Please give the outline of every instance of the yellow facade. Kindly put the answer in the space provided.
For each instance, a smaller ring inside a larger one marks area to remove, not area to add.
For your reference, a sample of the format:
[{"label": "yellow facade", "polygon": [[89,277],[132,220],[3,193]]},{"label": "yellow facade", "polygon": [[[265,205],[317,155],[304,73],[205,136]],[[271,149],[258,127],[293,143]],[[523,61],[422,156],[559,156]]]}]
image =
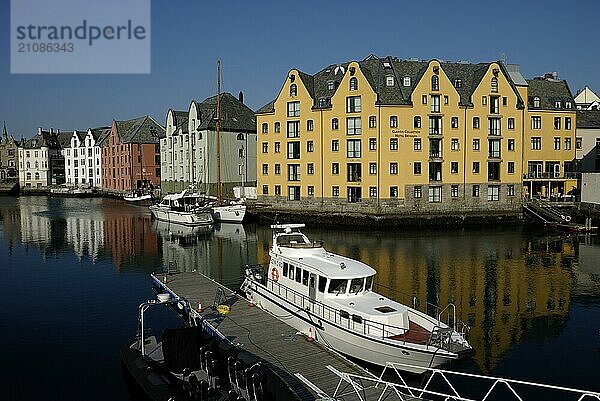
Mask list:
[{"label": "yellow facade", "polygon": [[[370,58],[362,61],[330,66],[312,76],[291,69],[275,101],[257,112],[258,146],[258,195],[261,200],[286,209],[353,211],[381,214],[449,213],[478,214],[484,213],[517,214],[521,212],[523,180],[530,156],[527,150],[530,123],[526,109],[527,88],[517,87],[502,63],[472,64],[406,61],[389,58],[383,59]],[[543,154],[543,160],[571,160],[569,151],[562,149],[560,154],[550,151]],[[574,150],[574,114],[571,129],[560,133],[573,138],[571,143]]]}]

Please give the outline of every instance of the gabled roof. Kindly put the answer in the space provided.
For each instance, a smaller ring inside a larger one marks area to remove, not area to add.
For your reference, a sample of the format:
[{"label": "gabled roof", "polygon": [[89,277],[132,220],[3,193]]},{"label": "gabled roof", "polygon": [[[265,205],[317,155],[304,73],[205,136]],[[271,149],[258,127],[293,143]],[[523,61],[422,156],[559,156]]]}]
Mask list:
[{"label": "gabled roof", "polygon": [[165,129],[150,116],[145,116],[134,119],[123,121],[115,121],[116,124],[117,134],[123,143],[136,143],[143,144],[151,143],[155,144],[159,143],[159,139],[165,137]]},{"label": "gabled roof", "polygon": [[183,133],[188,133],[188,112],[186,111],[181,111],[171,110],[171,111],[173,115],[174,123],[175,127]]},{"label": "gabled roof", "polygon": [[[547,77],[543,77],[527,80],[528,86],[528,108],[533,110],[537,109],[546,110],[575,110],[575,105],[574,100],[566,81]],[[534,107],[534,98],[540,98],[540,107]],[[555,104],[557,101],[561,101],[561,107],[557,108]],[[567,102],[571,103],[571,107],[565,107]]]},{"label": "gabled roof", "polygon": [[576,128],[585,128],[600,129],[600,110],[578,110],[576,120]]},{"label": "gabled roof", "polygon": [[56,136],[61,149],[67,148],[70,147],[71,139],[74,133],[77,133],[77,135],[80,141],[83,141],[85,137],[86,132],[84,131],[62,131],[64,132],[59,132]]},{"label": "gabled roof", "polygon": [[97,145],[103,138],[104,140],[104,136],[110,134],[110,127],[104,126],[105,127],[100,127],[88,129],[90,130],[93,138]]},{"label": "gabled roof", "polygon": [[592,103],[596,102],[600,102],[600,97],[593,91],[588,87],[586,85],[582,90],[578,92],[574,99],[577,104],[586,105],[592,104]]},{"label": "gabled roof", "polygon": [[[221,93],[220,103],[221,130],[232,132],[256,132],[256,122],[254,112],[230,93]],[[199,112],[199,117],[200,122],[196,130],[211,130],[216,129],[217,105],[217,96],[213,96],[200,103],[193,101]]]},{"label": "gabled roof", "polygon": [[54,149],[60,148],[60,144],[57,137],[57,133],[51,133],[48,131],[41,130],[34,136],[28,140],[22,141],[22,147],[26,149],[39,149],[43,147]]}]

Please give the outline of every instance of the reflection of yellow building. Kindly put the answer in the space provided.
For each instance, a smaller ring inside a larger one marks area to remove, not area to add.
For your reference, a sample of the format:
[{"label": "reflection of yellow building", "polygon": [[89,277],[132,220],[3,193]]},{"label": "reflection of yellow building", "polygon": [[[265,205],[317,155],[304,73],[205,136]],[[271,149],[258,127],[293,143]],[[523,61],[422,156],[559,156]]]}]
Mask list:
[{"label": "reflection of yellow building", "polygon": [[[571,270],[565,268],[564,263],[576,254],[573,245],[567,242],[557,241],[549,245],[545,243],[526,243],[512,231],[505,234],[492,234],[487,232],[481,237],[476,233],[438,236],[432,233],[430,239],[424,234],[414,238],[386,233],[382,236],[352,232],[322,232],[318,233],[324,241],[327,250],[360,260],[376,268],[378,291],[399,301],[411,305],[413,295],[420,299],[420,309],[424,306],[425,300],[443,307],[452,301],[456,306],[457,318],[462,320],[470,326],[469,339],[476,352],[474,359],[483,370],[490,371],[507,350],[518,343],[534,319],[564,322],[568,314],[573,282]],[[265,266],[268,262],[267,245],[271,242],[270,233],[266,230],[259,232],[259,261]]]},{"label": "reflection of yellow building", "polygon": [[[260,199],[284,209],[405,214],[439,213],[446,214],[521,214],[523,175],[532,158],[541,161],[544,170],[552,170],[553,191],[565,189],[565,162],[574,159],[574,115],[570,93],[564,81],[524,80],[517,66],[508,66],[501,62],[473,64],[432,61],[411,61],[371,56],[363,60],[329,66],[312,76],[292,68],[275,100],[257,111],[258,194]],[[529,149],[533,136],[530,120],[542,113],[544,131],[541,151],[531,155]],[[563,127],[552,133],[546,129],[555,116],[560,116]],[[543,101],[536,110],[529,102],[532,94]],[[554,149],[552,134],[561,139]],[[547,111],[550,100],[560,101],[560,109],[556,102]]]}]

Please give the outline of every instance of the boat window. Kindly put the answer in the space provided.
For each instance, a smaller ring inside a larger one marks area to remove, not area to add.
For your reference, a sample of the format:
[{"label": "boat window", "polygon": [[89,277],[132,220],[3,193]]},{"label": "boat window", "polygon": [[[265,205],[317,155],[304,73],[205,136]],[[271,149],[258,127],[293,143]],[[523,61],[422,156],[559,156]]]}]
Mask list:
[{"label": "boat window", "polygon": [[348,280],[342,279],[331,279],[330,281],[328,293],[342,294],[346,292],[346,288],[347,286]]},{"label": "boat window", "polygon": [[340,317],[348,319],[350,315],[349,314],[348,312],[344,310],[341,310],[339,311]]},{"label": "boat window", "polygon": [[308,282],[309,274],[308,270],[303,270],[302,283],[303,285],[308,286]]},{"label": "boat window", "polygon": [[325,292],[326,285],[327,281],[327,278],[322,276],[319,276],[318,285],[318,291],[322,293]]},{"label": "boat window", "polygon": [[397,310],[393,308],[388,306],[381,306],[374,309],[382,313],[389,313],[394,312]]},{"label": "boat window", "polygon": [[283,276],[287,277],[288,273],[288,263],[284,262],[283,265]]},{"label": "boat window", "polygon": [[292,265],[290,265],[289,274],[289,279],[293,280],[294,278],[294,266]]},{"label": "boat window", "polygon": [[352,320],[356,323],[362,324],[363,322],[363,320],[361,316],[354,314],[352,316]]},{"label": "boat window", "polygon": [[364,282],[364,278],[356,278],[351,280],[350,286],[349,293],[354,294],[358,293],[362,291]]},{"label": "boat window", "polygon": [[296,282],[300,283],[302,280],[302,269],[300,267],[296,267],[296,279],[295,277]]},{"label": "boat window", "polygon": [[373,277],[375,276],[370,276],[366,278],[366,283],[365,290],[372,290],[373,281]]}]

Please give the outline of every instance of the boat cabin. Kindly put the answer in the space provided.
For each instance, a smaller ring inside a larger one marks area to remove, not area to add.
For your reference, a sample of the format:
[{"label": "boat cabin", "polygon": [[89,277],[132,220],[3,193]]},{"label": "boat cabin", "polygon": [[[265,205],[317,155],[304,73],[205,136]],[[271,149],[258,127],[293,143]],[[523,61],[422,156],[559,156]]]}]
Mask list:
[{"label": "boat cabin", "polygon": [[192,211],[200,206],[198,196],[187,193],[187,191],[182,191],[181,193],[169,194],[164,197],[160,202],[160,206],[167,208],[174,211],[183,211],[185,212]]}]

